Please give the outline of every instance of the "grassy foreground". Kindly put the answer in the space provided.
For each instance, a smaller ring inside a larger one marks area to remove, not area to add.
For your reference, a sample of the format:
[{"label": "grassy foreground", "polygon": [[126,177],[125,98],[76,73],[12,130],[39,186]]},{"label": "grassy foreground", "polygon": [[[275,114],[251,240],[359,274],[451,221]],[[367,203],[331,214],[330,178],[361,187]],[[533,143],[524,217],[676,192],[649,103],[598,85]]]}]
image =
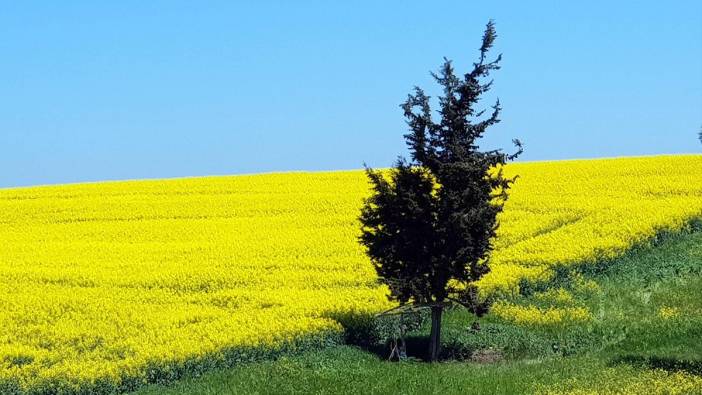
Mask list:
[{"label": "grassy foreground", "polygon": [[[500,357],[498,362],[483,364],[469,361],[428,364],[421,362],[386,362],[375,354],[353,346],[338,346],[271,361],[248,364],[229,370],[209,373],[201,377],[184,379],[170,386],[153,386],[143,389],[139,394],[299,393],[473,393],[601,393],[694,394],[702,391],[702,233],[698,230],[691,233],[669,237],[650,247],[637,249],[618,259],[577,273],[571,272],[549,284],[550,289],[515,298],[512,302],[518,305],[538,305],[546,303],[544,296],[559,288],[561,297],[568,292],[575,299],[568,302],[586,306],[594,313],[591,321],[579,324],[550,325],[515,323],[490,316],[482,320],[480,332],[471,332],[468,328],[473,319],[460,311],[450,312],[446,320],[445,348],[454,354],[477,355],[476,350],[491,350]],[[590,294],[577,293],[577,283],[589,283]],[[425,332],[420,330],[409,345],[419,347]]]}]

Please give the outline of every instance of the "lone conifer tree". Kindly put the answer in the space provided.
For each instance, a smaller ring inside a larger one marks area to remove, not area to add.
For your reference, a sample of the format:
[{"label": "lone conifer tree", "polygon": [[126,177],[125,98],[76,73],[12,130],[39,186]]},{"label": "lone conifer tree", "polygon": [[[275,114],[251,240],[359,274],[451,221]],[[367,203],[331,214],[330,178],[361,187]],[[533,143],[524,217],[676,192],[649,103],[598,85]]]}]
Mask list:
[{"label": "lone conifer tree", "polygon": [[499,122],[500,104],[498,99],[488,116],[475,109],[481,95],[490,89],[493,81],[485,81],[491,71],[499,69],[500,56],[490,62],[486,58],[496,37],[494,23],[490,20],[484,33],[478,62],[473,64],[473,69],[461,78],[456,75],[450,61],[446,58],[438,74],[431,73],[444,90],[439,99],[439,121],[433,121],[429,97],[417,86],[402,106],[410,131],[404,136],[411,152],[411,161],[399,158],[387,179],[382,173],[366,167],[366,171],[374,192],[366,201],[361,213],[362,233],[360,238],[380,278],[391,289],[390,297],[402,304],[431,306],[432,320],[429,355],[432,362],[439,357],[441,320],[443,308],[451,301],[458,302],[480,316],[486,311],[487,305],[479,302],[474,283],[489,271],[488,260],[498,224],[496,218],[507,198],[507,191],[515,179],[504,177],[500,166],[522,154],[521,143],[516,139],[517,152],[511,156],[499,150],[481,151],[476,143],[488,127]]}]

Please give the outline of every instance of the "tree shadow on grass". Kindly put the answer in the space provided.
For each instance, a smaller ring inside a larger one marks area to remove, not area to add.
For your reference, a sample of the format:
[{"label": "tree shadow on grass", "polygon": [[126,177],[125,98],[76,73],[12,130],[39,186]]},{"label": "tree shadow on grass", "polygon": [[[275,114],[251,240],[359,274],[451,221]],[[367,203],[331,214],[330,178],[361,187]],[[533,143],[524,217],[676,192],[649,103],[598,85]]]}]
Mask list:
[{"label": "tree shadow on grass", "polygon": [[[429,348],[430,338],[426,335],[411,335],[404,338],[404,349],[405,353],[404,357],[408,360],[426,362],[430,362]],[[390,341],[378,342],[372,343],[366,342],[348,343],[374,355],[381,360],[397,361],[397,358],[391,358],[393,345]],[[472,360],[473,353],[458,345],[453,342],[442,343],[439,361],[465,361]]]},{"label": "tree shadow on grass", "polygon": [[[354,346],[374,355],[381,360],[398,361],[397,354],[393,354],[393,347],[398,346],[397,352],[402,352],[402,358],[408,360],[429,362],[430,358],[429,351],[430,340],[427,328],[417,328],[403,335],[404,344],[399,338],[391,339],[383,329],[383,325],[378,325],[378,318],[372,315],[353,313],[337,313],[328,316],[338,322],[344,329],[344,343]],[[479,363],[491,363],[500,361],[504,359],[502,351],[497,347],[492,347],[479,340],[473,343],[467,342],[450,329],[445,328],[439,361],[469,361]],[[473,333],[469,336],[477,339],[477,333]]]},{"label": "tree shadow on grass", "polygon": [[622,355],[611,360],[611,364],[628,364],[637,367],[641,367],[651,369],[659,369],[671,372],[683,372],[694,375],[702,376],[702,360],[698,359],[679,359],[670,357],[652,356],[628,355]]}]

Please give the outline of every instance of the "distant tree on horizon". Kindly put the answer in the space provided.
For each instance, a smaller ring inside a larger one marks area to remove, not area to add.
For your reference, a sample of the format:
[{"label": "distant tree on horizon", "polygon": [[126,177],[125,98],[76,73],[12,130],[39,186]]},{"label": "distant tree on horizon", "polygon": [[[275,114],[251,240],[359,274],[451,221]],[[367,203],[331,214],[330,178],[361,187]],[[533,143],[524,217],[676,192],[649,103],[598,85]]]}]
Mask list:
[{"label": "distant tree on horizon", "polygon": [[493,81],[487,79],[492,71],[500,68],[501,54],[491,61],[486,59],[497,35],[493,21],[489,21],[484,33],[478,62],[474,63],[472,70],[461,77],[457,76],[451,62],[446,57],[438,73],[431,74],[444,91],[438,99],[440,120],[433,120],[429,97],[417,86],[401,106],[410,131],[404,136],[411,153],[411,161],[400,157],[388,174],[365,167],[374,193],[366,200],[360,216],[362,231],[360,238],[381,280],[391,290],[390,298],[403,305],[424,306],[431,309],[430,361],[435,361],[439,357],[442,310],[451,302],[459,303],[478,315],[484,314],[490,306],[488,302],[479,300],[477,289],[474,283],[489,271],[489,257],[498,225],[497,214],[502,211],[508,190],[515,179],[503,176],[501,166],[517,157],[522,152],[521,143],[513,139],[518,151],[511,156],[499,150],[481,151],[477,143],[489,127],[499,122],[500,102],[496,101],[488,114],[476,108],[482,95],[490,89]]}]

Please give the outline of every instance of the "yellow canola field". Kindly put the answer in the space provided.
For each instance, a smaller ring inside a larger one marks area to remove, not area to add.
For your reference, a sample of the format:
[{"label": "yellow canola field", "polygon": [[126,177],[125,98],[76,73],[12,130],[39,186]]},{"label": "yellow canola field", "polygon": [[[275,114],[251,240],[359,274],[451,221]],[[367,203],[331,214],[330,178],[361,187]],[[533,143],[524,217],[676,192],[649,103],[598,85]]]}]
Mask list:
[{"label": "yellow canola field", "polygon": [[[271,174],[165,180],[112,182],[0,190],[0,393],[11,389],[35,391],[58,386],[64,391],[126,389],[144,382],[177,377],[177,369],[203,369],[233,358],[232,350],[276,348],[293,339],[342,331],[334,317],[349,312],[376,312],[390,307],[385,290],[376,284],[374,271],[356,240],[358,233],[357,215],[369,188],[362,171]],[[570,264],[614,256],[664,230],[680,230],[691,218],[702,216],[702,154],[650,157],[509,164],[506,172],[520,175],[502,217],[492,271],[481,283],[484,291],[515,291],[520,277],[543,278],[553,264]]]},{"label": "yellow canola field", "polygon": [[510,164],[505,173],[519,175],[504,211],[500,217],[501,225],[495,245],[496,249],[491,260],[493,270],[481,282],[483,289],[515,289],[520,278],[538,279],[548,274],[548,268],[558,264],[568,265],[616,257],[635,244],[646,242],[661,231],[677,231],[688,225],[692,218],[702,218],[702,155],[678,155],[672,156],[637,157],[612,159],[559,161]]}]

